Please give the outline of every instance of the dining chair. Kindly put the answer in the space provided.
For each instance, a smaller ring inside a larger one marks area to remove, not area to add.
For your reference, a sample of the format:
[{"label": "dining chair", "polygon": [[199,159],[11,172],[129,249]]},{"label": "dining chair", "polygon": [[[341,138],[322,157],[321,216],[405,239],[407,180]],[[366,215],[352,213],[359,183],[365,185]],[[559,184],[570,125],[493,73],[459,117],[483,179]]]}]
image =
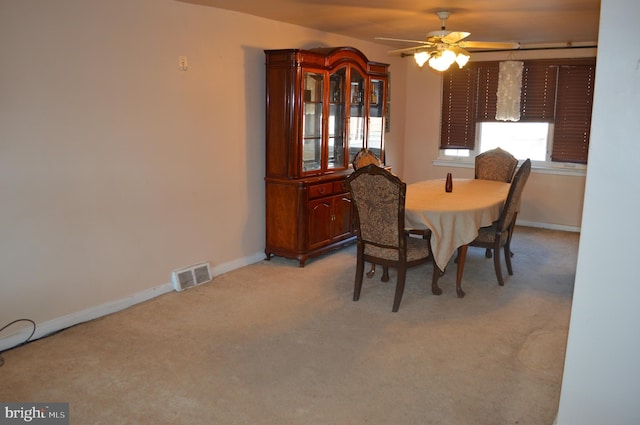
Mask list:
[{"label": "dining chair", "polygon": [[510,247],[511,241],[522,193],[531,171],[531,162],[529,158],[522,163],[513,178],[504,206],[498,219],[490,226],[480,228],[478,236],[468,246],[480,247],[491,250],[493,253],[495,272],[499,285],[503,286],[504,282],[501,270],[500,257],[500,248],[504,250],[505,261],[509,275],[513,275],[511,260],[512,254]]},{"label": "dining chair", "polygon": [[507,151],[498,147],[479,154],[475,157],[475,178],[479,179],[499,181],[510,183],[513,177],[518,164],[517,158]]},{"label": "dining chair", "polygon": [[[353,169],[357,170],[372,163],[377,166],[382,166],[380,159],[376,155],[366,148],[362,148],[355,156],[352,162]],[[409,233],[420,236],[424,239],[430,238],[431,233],[430,230],[416,229],[412,229]],[[389,281],[388,268],[383,266],[383,271],[381,279],[384,283]],[[367,278],[372,278],[375,274],[376,268],[376,264],[374,263],[366,274]]]},{"label": "dining chair", "polygon": [[381,163],[379,158],[369,150],[366,148],[362,148],[354,157],[352,164],[354,170],[361,168],[370,164],[374,164],[380,167]]},{"label": "dining chair", "polygon": [[[365,148],[362,148],[356,155],[352,163],[354,170],[370,164],[374,164],[378,166],[381,166],[380,160],[372,152]],[[431,234],[431,231],[427,229],[411,229],[410,232],[411,234],[420,236],[424,239],[430,238]],[[373,264],[371,270],[367,273],[367,277],[371,278],[375,272],[375,264]],[[384,270],[382,280],[384,282],[388,281],[388,275],[386,270]]]},{"label": "dining chair", "polygon": [[[479,179],[499,181],[510,183],[513,177],[518,164],[517,158],[507,151],[498,147],[479,154],[475,157],[475,178]],[[486,258],[492,258],[491,249],[486,249],[485,254]]]},{"label": "dining chair", "polygon": [[[374,264],[378,264],[386,268],[391,267],[397,269],[397,279],[392,311],[397,312],[401,302],[404,290],[407,269],[433,260],[429,239],[411,237],[405,226],[405,206],[406,184],[399,178],[383,168],[371,164],[358,169],[347,178],[347,184],[354,204],[357,229],[357,259],[353,301],[359,300],[363,283],[364,265],[365,261]],[[434,274],[437,269],[434,264]]]},{"label": "dining chair", "polygon": [[[370,164],[373,164],[377,166],[381,166],[381,162],[379,158],[374,154],[366,148],[362,148],[354,157],[352,164],[354,171]],[[374,276],[376,269],[376,265],[372,264],[370,270],[366,274],[367,278],[372,278]],[[386,282],[389,280],[388,273],[388,269],[383,269],[382,281]]]}]

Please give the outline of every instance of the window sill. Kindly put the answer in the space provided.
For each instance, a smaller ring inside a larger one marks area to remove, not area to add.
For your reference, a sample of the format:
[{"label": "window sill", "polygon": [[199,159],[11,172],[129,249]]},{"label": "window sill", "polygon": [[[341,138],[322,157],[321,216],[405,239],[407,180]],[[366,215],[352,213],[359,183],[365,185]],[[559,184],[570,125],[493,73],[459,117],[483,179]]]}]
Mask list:
[{"label": "window sill", "polygon": [[[551,164],[544,162],[532,161],[532,172],[543,174],[568,175],[571,176],[585,176],[586,174],[587,166],[581,164],[565,163],[555,163]],[[466,160],[438,158],[431,163],[435,166],[439,166],[459,168],[475,168],[475,163],[472,161]]]}]

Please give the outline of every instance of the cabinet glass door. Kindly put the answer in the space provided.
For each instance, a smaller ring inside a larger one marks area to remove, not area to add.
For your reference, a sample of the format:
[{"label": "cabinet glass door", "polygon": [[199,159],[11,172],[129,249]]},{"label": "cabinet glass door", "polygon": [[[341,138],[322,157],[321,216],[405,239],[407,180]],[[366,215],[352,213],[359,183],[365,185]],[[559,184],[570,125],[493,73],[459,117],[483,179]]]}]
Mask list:
[{"label": "cabinet glass door", "polygon": [[329,76],[329,100],[328,133],[327,168],[332,169],[346,168],[345,159],[345,108],[346,98],[345,94],[346,76],[346,68],[344,67]]},{"label": "cabinet glass door", "polygon": [[364,146],[364,136],[365,132],[364,123],[364,116],[365,111],[364,107],[365,97],[365,79],[356,69],[352,68],[350,76],[350,86],[349,91],[350,95],[349,118],[349,126],[348,130],[349,138],[349,162],[352,162],[355,156]]},{"label": "cabinet glass door", "polygon": [[324,75],[320,73],[305,72],[304,77],[303,100],[303,117],[302,170],[304,172],[316,171],[321,169],[322,141],[323,136],[322,132],[323,106]]},{"label": "cabinet glass door", "polygon": [[384,129],[384,106],[385,104],[384,81],[383,80],[371,80],[369,98],[369,117],[367,143],[367,148],[379,158],[382,158],[383,139]]}]

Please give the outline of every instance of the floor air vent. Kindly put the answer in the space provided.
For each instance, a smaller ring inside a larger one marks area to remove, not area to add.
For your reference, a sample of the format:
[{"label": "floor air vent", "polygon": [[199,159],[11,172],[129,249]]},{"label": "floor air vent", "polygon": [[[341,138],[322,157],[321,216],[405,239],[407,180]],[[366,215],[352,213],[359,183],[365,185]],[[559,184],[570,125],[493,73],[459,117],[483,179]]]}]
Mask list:
[{"label": "floor air vent", "polygon": [[176,291],[181,291],[201,284],[212,280],[211,272],[209,263],[202,263],[185,268],[173,271],[172,276],[173,286]]}]

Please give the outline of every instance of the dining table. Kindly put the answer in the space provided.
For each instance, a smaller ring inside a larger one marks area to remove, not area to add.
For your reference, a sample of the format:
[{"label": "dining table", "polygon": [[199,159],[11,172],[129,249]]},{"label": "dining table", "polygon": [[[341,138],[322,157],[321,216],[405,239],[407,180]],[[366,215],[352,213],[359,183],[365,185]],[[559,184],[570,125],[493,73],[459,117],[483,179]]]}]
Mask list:
[{"label": "dining table", "polygon": [[407,185],[405,203],[405,227],[431,231],[430,242],[435,265],[443,274],[453,254],[457,252],[456,294],[461,299],[465,294],[461,287],[461,284],[468,244],[476,238],[481,227],[489,226],[498,219],[510,188],[510,183],[483,179],[453,178],[451,192],[445,191],[445,179],[434,179],[421,181]]}]

